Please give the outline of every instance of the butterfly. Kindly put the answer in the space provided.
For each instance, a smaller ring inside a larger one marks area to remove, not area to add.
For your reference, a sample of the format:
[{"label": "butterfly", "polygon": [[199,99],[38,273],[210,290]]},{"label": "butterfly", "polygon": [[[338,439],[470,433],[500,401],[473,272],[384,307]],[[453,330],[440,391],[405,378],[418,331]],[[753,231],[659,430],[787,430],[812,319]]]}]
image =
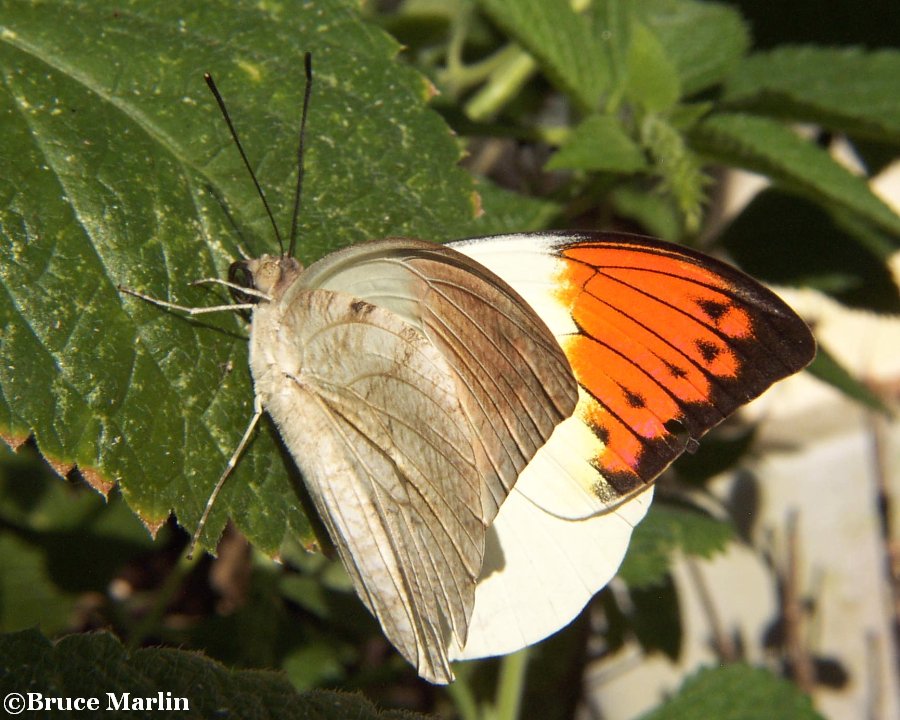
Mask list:
[{"label": "butterfly", "polygon": [[[810,361],[816,348],[807,325],[774,294],[735,268],[685,248],[638,236],[595,232],[546,232],[475,238],[442,245],[407,238],[389,238],[343,248],[304,268],[290,251],[233,262],[226,282],[237,304],[193,310],[136,294],[164,306],[196,313],[237,308],[251,312],[249,363],[255,387],[254,415],[201,520],[265,411],[272,418],[302,475],[314,504],[361,600],[377,619],[388,639],[427,681],[444,684],[454,679],[449,661],[509,652],[541,639],[566,624],[617,571],[633,528],[649,506],[654,478],[709,429],[778,380],[800,370]],[[307,56],[307,107],[311,73]]]}]

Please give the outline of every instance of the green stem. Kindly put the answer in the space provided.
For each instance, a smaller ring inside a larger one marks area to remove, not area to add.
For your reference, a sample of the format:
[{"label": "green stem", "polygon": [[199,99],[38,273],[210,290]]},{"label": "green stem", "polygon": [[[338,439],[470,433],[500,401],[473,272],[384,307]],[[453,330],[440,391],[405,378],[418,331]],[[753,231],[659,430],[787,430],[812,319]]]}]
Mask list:
[{"label": "green stem", "polygon": [[520,651],[506,656],[502,659],[498,684],[496,702],[496,720],[518,720],[524,693],[528,654],[528,647]]},{"label": "green stem", "polygon": [[447,67],[438,73],[438,80],[440,85],[448,89],[453,96],[459,96],[469,88],[487,81],[493,75],[504,70],[511,58],[522,52],[517,46],[507,45],[484,59],[475,63],[463,64],[461,58],[455,56],[451,49],[447,54]]},{"label": "green stem", "polygon": [[456,707],[457,712],[461,720],[480,720],[478,706],[470,685],[465,677],[458,677],[456,681],[447,686],[446,690],[451,697]]},{"label": "green stem", "polygon": [[530,78],[537,68],[537,63],[532,56],[516,46],[510,46],[502,51],[502,61],[491,71],[490,78],[483,88],[472,97],[465,105],[464,112],[471,119],[477,121],[488,119],[497,114],[504,105],[517,95],[521,88]]},{"label": "green stem", "polygon": [[447,72],[450,78],[463,78],[465,68],[462,59],[466,36],[470,27],[473,6],[469,3],[464,3],[455,17],[452,24],[446,58]]}]

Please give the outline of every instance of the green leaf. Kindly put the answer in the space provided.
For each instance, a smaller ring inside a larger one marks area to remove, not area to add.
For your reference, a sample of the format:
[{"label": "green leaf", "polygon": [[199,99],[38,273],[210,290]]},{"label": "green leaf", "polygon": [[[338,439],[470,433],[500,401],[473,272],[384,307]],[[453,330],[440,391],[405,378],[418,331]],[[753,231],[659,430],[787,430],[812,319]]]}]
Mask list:
[{"label": "green leaf", "polygon": [[10,534],[0,535],[0,551],[4,560],[0,567],[0,626],[8,630],[40,626],[50,635],[70,629],[70,618],[76,610],[78,599],[77,594],[63,590],[54,583],[46,565],[46,555],[38,548],[21,539]]},{"label": "green leaf", "polygon": [[546,165],[547,170],[564,169],[632,173],[647,168],[646,159],[641,149],[626,133],[617,119],[607,116],[591,115],[572,131],[559,150]]},{"label": "green leaf", "polygon": [[[98,710],[111,711],[112,694],[123,716],[206,717],[302,718],[306,720],[325,720],[351,717],[363,720],[418,718],[425,716],[401,711],[378,711],[369,701],[358,695],[326,691],[297,692],[282,674],[255,670],[231,670],[194,652],[156,648],[131,651],[125,649],[112,635],[105,633],[72,635],[52,644],[36,630],[0,635],[0,656],[6,659],[0,678],[0,694],[18,693],[28,698],[28,693],[37,693],[46,698],[98,698]],[[76,717],[78,712],[56,714],[47,712],[55,717]],[[121,702],[131,702],[131,712],[122,712]],[[188,703],[176,707],[175,701]]]},{"label": "green leaf", "polygon": [[630,32],[637,5],[629,0],[595,0],[588,5],[587,13],[593,27],[595,41],[603,47],[608,58],[610,79],[609,102],[604,104],[605,109],[611,109],[617,106],[623,92],[628,74],[628,64],[627,59],[630,43]]},{"label": "green leaf", "polygon": [[670,110],[667,114],[668,121],[678,130],[684,131],[690,128],[711,111],[714,105],[711,101],[700,102],[685,104],[680,104]]},{"label": "green leaf", "polygon": [[[414,71],[396,62],[397,43],[359,19],[352,2],[325,0],[294,6],[225,1],[68,3],[0,0],[0,62],[5,80],[0,95],[0,338],[0,435],[19,441],[33,432],[42,453],[60,466],[75,462],[98,488],[119,482],[128,504],[155,530],[174,508],[182,525],[192,529],[252,413],[245,324],[229,312],[188,319],[120,294],[117,283],[190,306],[227,303],[226,293],[187,285],[194,278],[224,277],[241,244],[253,254],[278,251],[271,228],[200,73],[212,70],[282,227],[287,226],[295,173],[296,139],[303,88],[303,50],[313,51],[315,80],[309,122],[299,255],[306,263],[341,245],[391,234],[440,239],[458,236],[475,214],[472,182],[456,165],[461,151],[443,121],[424,106],[431,86]],[[216,505],[204,542],[210,547],[230,516],[260,548],[273,553],[287,535],[314,541],[271,427],[263,424]]]},{"label": "green leaf", "polygon": [[673,661],[677,661],[681,648],[683,632],[678,592],[671,575],[666,572],[660,579],[661,581],[645,587],[629,586],[629,597],[633,606],[629,619],[630,627],[645,653],[660,651]]},{"label": "green leaf", "polygon": [[663,179],[664,189],[670,193],[683,217],[685,229],[690,233],[696,233],[699,229],[702,216],[702,207],[705,200],[705,187],[709,184],[709,180],[702,170],[699,159],[693,150],[685,143],[685,137],[662,116],[650,113],[644,119],[641,125],[641,141],[654,160],[654,170]]},{"label": "green leaf", "polygon": [[798,690],[795,685],[760,668],[740,663],[716,668],[704,668],[686,680],[677,694],[658,708],[643,716],[641,720],[694,720],[698,718],[715,718],[719,720],[823,720],[822,716],[815,711],[810,698]]},{"label": "green leaf", "polygon": [[625,91],[628,99],[650,113],[663,111],[675,105],[681,94],[679,78],[675,67],[667,56],[663,46],[647,26],[639,22],[633,22],[630,35],[631,41],[628,53],[628,76]]},{"label": "green leaf", "polygon": [[680,214],[671,196],[662,194],[640,183],[618,185],[610,195],[610,201],[617,214],[631,219],[639,223],[648,234],[675,243],[682,237],[683,231]]},{"label": "green leaf", "polygon": [[737,65],[750,44],[749,32],[739,12],[733,8],[721,3],[686,0],[642,0],[634,5],[636,14],[652,31],[665,51],[665,55],[675,68],[680,82],[683,95],[690,95],[723,81]]},{"label": "green leaf", "polygon": [[479,178],[477,186],[483,209],[483,214],[471,223],[465,234],[471,236],[524,232],[541,230],[548,227],[561,210],[560,205],[550,200],[527,196],[502,188],[486,178]]},{"label": "green leaf", "polygon": [[900,139],[900,95],[897,82],[900,75],[900,51],[893,49],[868,52],[859,48],[830,48],[808,46],[804,47],[783,47],[764,53],[755,54],[744,60],[728,80],[724,97],[725,102],[760,113],[768,113],[781,117],[817,122],[827,127],[879,140],[897,143]]},{"label": "green leaf", "polygon": [[293,686],[305,690],[321,686],[334,685],[344,679],[344,668],[338,656],[339,654],[334,642],[325,641],[313,644],[309,644],[297,650],[288,656],[283,664],[284,671],[289,677]]},{"label": "green leaf", "polygon": [[689,133],[692,146],[717,161],[765,174],[784,187],[823,203],[846,209],[896,235],[900,235],[900,218],[882,201],[872,193],[864,179],[855,175],[833,160],[826,151],[803,139],[779,122],[741,114],[721,114],[709,117],[696,125]]},{"label": "green leaf", "polygon": [[629,586],[637,588],[659,585],[665,582],[673,553],[679,550],[687,554],[708,558],[723,550],[734,534],[730,524],[713,518],[696,510],[669,504],[655,503],[642,523],[634,531],[628,552],[618,574]]},{"label": "green leaf", "polygon": [[479,4],[494,21],[533,55],[552,82],[565,92],[572,95],[582,106],[592,109],[597,107],[602,94],[608,89],[610,81],[609,59],[603,45],[595,37],[588,18],[575,12],[568,0],[479,0]]},{"label": "green leaf", "polygon": [[816,356],[807,369],[814,376],[837,389],[849,397],[872,409],[884,412],[889,412],[881,398],[862,382],[852,375],[820,342],[817,348]]}]

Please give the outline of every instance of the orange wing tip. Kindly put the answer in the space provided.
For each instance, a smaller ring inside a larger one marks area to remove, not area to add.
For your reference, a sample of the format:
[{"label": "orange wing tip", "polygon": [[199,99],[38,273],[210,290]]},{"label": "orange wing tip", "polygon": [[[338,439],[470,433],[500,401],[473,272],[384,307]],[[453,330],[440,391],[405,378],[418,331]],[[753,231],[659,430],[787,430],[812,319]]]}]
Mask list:
[{"label": "orange wing tip", "polygon": [[580,404],[576,414],[600,437],[604,450],[591,459],[608,492],[629,495],[654,478],[698,438],[741,405],[765,391],[772,384],[804,367],[814,355],[814,341],[804,322],[774,294],[734,268],[691,251],[641,238],[595,235],[585,242],[558,237],[554,250],[561,261],[555,286],[556,299],[571,312],[577,331],[559,339],[577,379],[591,401]]},{"label": "orange wing tip", "polygon": [[809,329],[791,308],[775,294],[744,273],[725,263],[688,248],[645,237],[616,233],[552,233],[546,240],[552,252],[563,260],[564,272],[570,277],[557,279],[559,287],[585,286],[584,281],[600,271],[621,281],[643,277],[646,282],[637,284],[649,297],[664,298],[665,303],[705,322],[725,337],[771,346],[780,351],[785,376],[804,368],[815,356],[815,342]]},{"label": "orange wing tip", "polygon": [[737,269],[688,249],[642,237],[605,233],[541,233],[470,239],[453,245],[499,275],[522,295],[555,334],[583,391],[593,402],[580,401],[575,417],[597,434],[600,448],[587,456],[595,474],[605,478],[594,492],[608,502],[616,494],[630,495],[662,472],[684,449],[740,406],[763,392],[774,382],[803,368],[814,356],[815,344],[805,323],[776,296]]}]

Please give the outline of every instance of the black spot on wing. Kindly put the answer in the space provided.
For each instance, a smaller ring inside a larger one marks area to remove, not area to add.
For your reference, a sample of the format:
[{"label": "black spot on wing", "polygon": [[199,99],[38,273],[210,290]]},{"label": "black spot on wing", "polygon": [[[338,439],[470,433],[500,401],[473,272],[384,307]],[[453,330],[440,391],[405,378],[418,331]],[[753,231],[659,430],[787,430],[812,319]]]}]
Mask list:
[{"label": "black spot on wing", "polygon": [[720,347],[713,343],[702,339],[695,340],[695,346],[706,363],[712,363],[719,355],[721,351]]},{"label": "black spot on wing", "polygon": [[698,298],[696,303],[706,316],[715,323],[728,312],[728,305],[724,303],[708,299]]},{"label": "black spot on wing", "polygon": [[627,403],[633,408],[641,408],[646,406],[646,401],[642,395],[627,388],[623,387],[622,390]]}]

